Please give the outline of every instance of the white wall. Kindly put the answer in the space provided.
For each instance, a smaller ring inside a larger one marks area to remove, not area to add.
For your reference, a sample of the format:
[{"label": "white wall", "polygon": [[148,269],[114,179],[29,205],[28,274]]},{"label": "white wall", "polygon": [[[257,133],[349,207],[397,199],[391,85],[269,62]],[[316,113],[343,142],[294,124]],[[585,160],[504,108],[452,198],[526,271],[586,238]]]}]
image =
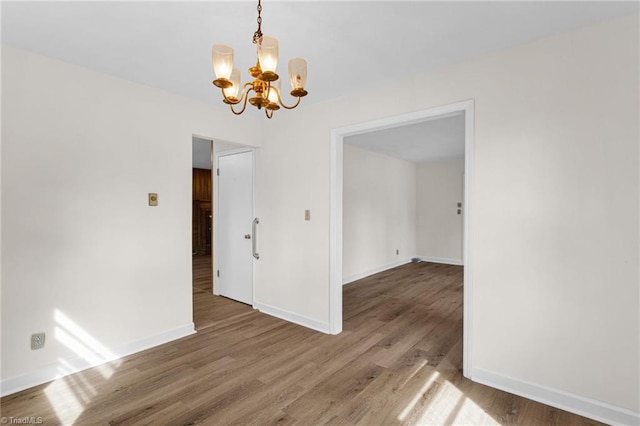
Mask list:
[{"label": "white wall", "polygon": [[[473,283],[472,375],[488,372],[494,383],[501,377],[512,377],[517,384],[533,383],[533,390],[554,389],[591,402],[589,407],[621,407],[636,412],[640,411],[639,372],[639,188],[638,118],[639,112],[638,16],[630,16],[544,39],[529,45],[481,57],[428,74],[360,93],[282,114],[264,126],[264,137],[258,165],[258,208],[262,221],[261,258],[257,267],[256,297],[279,309],[328,328],[329,295],[330,134],[335,128],[474,98],[475,102],[475,149],[472,229]],[[313,221],[304,222],[303,211],[311,207]]]},{"label": "white wall", "polygon": [[[193,331],[191,300],[191,168],[192,134],[203,135],[250,144],[260,143],[259,121],[251,116],[235,120],[227,111],[68,64],[4,46],[2,47],[2,367],[3,393],[63,370],[62,363],[83,366],[88,362],[71,343],[62,343],[64,329],[93,350],[99,347],[73,328],[72,321],[100,344],[115,353],[137,349]],[[31,351],[28,340],[33,332],[47,332],[45,349]],[[159,193],[159,207],[147,207],[148,192]]]},{"label": "white wall", "polygon": [[463,226],[462,215],[457,215],[457,203],[463,203],[464,197],[464,159],[418,164],[417,173],[417,255],[427,260],[444,263],[455,264],[462,264],[463,259],[462,252]]},{"label": "white wall", "polygon": [[343,218],[343,282],[347,283],[409,261],[416,254],[416,164],[357,148],[345,144],[343,160],[344,167]]},{"label": "white wall", "polygon": [[[638,16],[630,16],[545,39],[529,45],[489,55],[355,95],[296,109],[259,124],[248,116],[232,118],[227,111],[195,103],[165,93],[4,47],[2,53],[2,372],[4,379],[75,354],[50,338],[44,351],[28,351],[28,336],[35,331],[53,333],[55,309],[59,309],[110,348],[185,326],[191,323],[189,261],[191,134],[252,144],[262,136],[262,146],[257,155],[257,208],[260,219],[260,261],[256,262],[256,301],[305,324],[328,329],[329,301],[330,132],[335,128],[474,98],[475,102],[475,146],[472,230],[473,286],[472,375],[495,382],[509,377],[519,388],[556,390],[588,402],[591,416],[598,406],[640,411],[639,370],[640,301],[639,198],[639,45]],[[146,208],[146,192],[159,192],[160,207]],[[311,209],[312,221],[304,221],[304,209]]]},{"label": "white wall", "polygon": [[[329,279],[328,258],[329,203],[328,169],[329,161],[328,138],[319,143],[317,137],[329,134],[331,124],[321,119],[311,120],[303,108],[276,115],[262,126],[263,136],[261,149],[256,153],[256,211],[260,219],[258,247],[260,259],[255,265],[255,298],[254,305],[263,311],[292,319],[314,328],[327,330],[328,316]],[[311,221],[305,221],[305,209],[311,211]]]}]

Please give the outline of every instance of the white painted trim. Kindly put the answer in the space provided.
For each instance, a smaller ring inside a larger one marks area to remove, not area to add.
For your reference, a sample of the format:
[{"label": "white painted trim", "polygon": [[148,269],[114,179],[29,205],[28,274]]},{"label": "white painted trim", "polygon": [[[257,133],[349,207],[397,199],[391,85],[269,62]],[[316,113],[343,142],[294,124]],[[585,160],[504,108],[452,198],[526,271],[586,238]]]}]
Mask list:
[{"label": "white painted trim", "polygon": [[[212,202],[211,211],[213,215],[213,225],[211,228],[211,294],[215,294],[216,288],[216,270],[218,266],[216,262],[216,218],[218,215],[216,214],[218,207],[216,199],[216,195],[218,192],[218,176],[216,172],[218,165],[216,157],[216,143],[214,139],[211,139],[211,204]],[[191,282],[193,282],[193,260],[191,263]],[[191,308],[195,319],[195,312],[193,312],[193,301],[191,304]],[[190,192],[193,194],[193,187]],[[193,217],[193,213],[191,213],[192,219]]]},{"label": "white painted trim", "polygon": [[351,136],[359,134],[405,126],[407,125],[421,123],[451,116],[457,113],[465,111],[469,103],[474,103],[470,100],[409,113],[370,121],[334,129],[333,132],[342,136]]},{"label": "white painted trim", "polygon": [[424,256],[419,256],[420,260],[427,262],[443,264],[459,266],[463,266],[463,261],[459,259],[453,259],[443,258]]},{"label": "white painted trim", "polygon": [[343,279],[343,285],[345,285],[353,282],[367,277],[396,267],[410,263],[412,258],[407,258],[381,266],[359,273],[348,276]]},{"label": "white painted trim", "polygon": [[343,270],[343,207],[343,135],[337,130],[331,130],[330,162],[330,247],[329,260],[330,264],[329,301],[329,319],[331,334],[338,334],[342,332],[343,294],[342,290]]},{"label": "white painted trim", "polygon": [[328,334],[332,334],[330,324],[323,322],[279,308],[256,301],[254,303],[254,308],[265,314],[267,314],[298,325],[313,329]]},{"label": "white painted trim", "polygon": [[331,133],[330,163],[330,254],[329,313],[332,333],[337,335],[342,329],[342,243],[343,183],[343,138],[348,136],[423,122],[452,115],[461,112],[465,112],[465,174],[463,230],[464,293],[463,334],[463,375],[470,377],[472,366],[472,325],[473,315],[472,254],[470,250],[472,238],[471,219],[473,210],[472,199],[473,190],[474,138],[474,100],[468,100],[434,108],[333,129]]},{"label": "white painted trim", "polygon": [[0,384],[1,391],[0,393],[2,397],[63,377],[125,357],[193,334],[196,332],[193,322],[183,326],[168,330],[161,333],[128,343],[118,348],[108,350],[109,357],[105,357],[103,353],[96,353],[94,357],[86,357],[101,360],[98,362],[90,362],[85,357],[81,357],[71,360],[66,360],[64,374],[62,374],[59,364],[51,364],[42,368],[21,375],[3,379]]},{"label": "white painted trim", "polygon": [[463,109],[465,112],[465,159],[463,233],[463,265],[464,263],[463,275],[463,375],[469,379],[473,367],[472,360],[472,329],[473,314],[472,251],[471,251],[473,236],[471,225],[471,218],[473,210],[473,186],[474,168],[475,160],[474,156],[475,136],[475,105],[473,99],[462,103]]},{"label": "white painted trim", "polygon": [[508,392],[595,420],[614,425],[640,425],[640,413],[600,401],[588,398],[564,391],[547,387],[479,368],[474,368],[472,374],[472,380],[482,384]]},{"label": "white painted trim", "polygon": [[213,233],[213,245],[212,249],[213,251],[212,261],[213,265],[212,274],[212,293],[215,295],[219,295],[217,288],[217,281],[218,249],[218,236],[219,222],[218,218],[219,204],[218,196],[219,192],[219,181],[217,171],[219,165],[218,161],[220,154],[215,152],[215,144],[214,146],[214,150],[212,154],[213,158],[212,175],[213,183],[212,187],[213,193],[213,227],[212,231]]}]

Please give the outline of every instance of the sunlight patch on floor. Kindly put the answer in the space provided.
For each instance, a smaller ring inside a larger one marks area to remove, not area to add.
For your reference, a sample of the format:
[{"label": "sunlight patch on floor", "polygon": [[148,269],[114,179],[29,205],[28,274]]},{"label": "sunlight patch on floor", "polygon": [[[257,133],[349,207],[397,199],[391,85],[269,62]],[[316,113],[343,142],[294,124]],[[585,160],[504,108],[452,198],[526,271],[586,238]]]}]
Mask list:
[{"label": "sunlight patch on floor", "polygon": [[398,420],[404,421],[411,412],[416,406],[421,399],[422,399],[424,394],[429,388],[436,380],[440,374],[437,372],[433,372],[429,378],[420,389],[418,393],[414,397],[398,416]]},{"label": "sunlight patch on floor", "polygon": [[83,373],[78,373],[74,375],[69,375],[75,371],[72,366],[63,359],[59,359],[59,369],[62,373],[61,376],[68,376],[64,379],[70,382],[77,395],[84,403],[88,403],[96,394],[95,388],[85,379]]},{"label": "sunlight patch on floor", "polygon": [[[409,423],[423,425],[446,425],[459,424],[463,425],[480,424],[485,426],[500,425],[498,422],[473,401],[462,393],[459,389],[448,381],[443,381],[439,386],[437,391],[424,407],[419,408],[409,416],[405,413],[405,418],[410,417],[412,421]],[[423,387],[425,392],[433,382],[431,379]],[[423,396],[424,391],[422,391],[417,395],[418,399]],[[414,402],[413,407],[417,406]]]},{"label": "sunlight patch on floor", "polygon": [[73,359],[58,359],[57,366],[60,378],[54,381],[45,388],[45,393],[59,420],[62,424],[69,425],[74,423],[97,393],[96,389],[85,376],[85,374],[77,372],[91,366],[96,366],[91,371],[97,371],[105,381],[110,379],[121,362],[118,357],[99,341],[70,318],[59,310],[55,310],[54,316],[55,322],[55,339],[75,354]]},{"label": "sunlight patch on floor", "polygon": [[426,359],[416,363],[416,364],[411,372],[401,385],[403,386],[421,372],[424,367],[429,363]]},{"label": "sunlight patch on floor", "polygon": [[62,424],[67,425],[73,424],[83,411],[85,406],[78,400],[75,393],[68,384],[66,377],[53,382],[45,389],[45,393],[51,405],[54,409],[58,418]]},{"label": "sunlight patch on floor", "polygon": [[452,424],[472,424],[495,425],[499,425],[501,424],[492,417],[473,401],[469,397],[464,397],[464,402],[456,415]]}]

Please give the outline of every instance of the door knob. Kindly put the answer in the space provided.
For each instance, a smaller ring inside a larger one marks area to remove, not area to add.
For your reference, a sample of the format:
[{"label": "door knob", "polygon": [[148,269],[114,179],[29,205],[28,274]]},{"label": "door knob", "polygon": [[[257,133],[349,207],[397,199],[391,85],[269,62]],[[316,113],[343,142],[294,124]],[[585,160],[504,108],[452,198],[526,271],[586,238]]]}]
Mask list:
[{"label": "door knob", "polygon": [[243,237],[246,239],[251,239],[251,234],[247,234]]}]

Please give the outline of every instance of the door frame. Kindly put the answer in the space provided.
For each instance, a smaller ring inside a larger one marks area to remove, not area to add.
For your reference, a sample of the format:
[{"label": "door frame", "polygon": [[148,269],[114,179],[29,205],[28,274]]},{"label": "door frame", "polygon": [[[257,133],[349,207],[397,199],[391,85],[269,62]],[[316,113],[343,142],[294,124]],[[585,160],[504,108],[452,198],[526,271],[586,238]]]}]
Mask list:
[{"label": "door frame", "polygon": [[[214,150],[213,155],[215,160],[213,164],[212,175],[214,182],[213,213],[214,217],[213,228],[213,244],[216,249],[213,254],[213,295],[220,295],[216,291],[218,252],[222,249],[218,237],[219,233],[215,231],[219,228],[218,214],[219,204],[219,181],[217,171],[219,167],[219,158],[221,157],[249,152],[252,154],[252,206],[251,210],[253,219],[256,217],[255,201],[256,193],[256,148],[246,147],[216,153]],[[255,308],[255,262],[252,262],[252,302],[251,306]],[[253,234],[251,238],[256,238]]]},{"label": "door frame", "polygon": [[472,301],[472,237],[471,226],[473,191],[474,141],[474,99],[464,101],[400,115],[333,129],[331,133],[330,162],[330,230],[329,323],[331,334],[338,334],[342,331],[343,249],[343,141],[344,137],[418,123],[461,112],[465,114],[464,212],[463,219],[463,333],[463,375],[469,379],[472,369],[472,322],[473,318]]}]

